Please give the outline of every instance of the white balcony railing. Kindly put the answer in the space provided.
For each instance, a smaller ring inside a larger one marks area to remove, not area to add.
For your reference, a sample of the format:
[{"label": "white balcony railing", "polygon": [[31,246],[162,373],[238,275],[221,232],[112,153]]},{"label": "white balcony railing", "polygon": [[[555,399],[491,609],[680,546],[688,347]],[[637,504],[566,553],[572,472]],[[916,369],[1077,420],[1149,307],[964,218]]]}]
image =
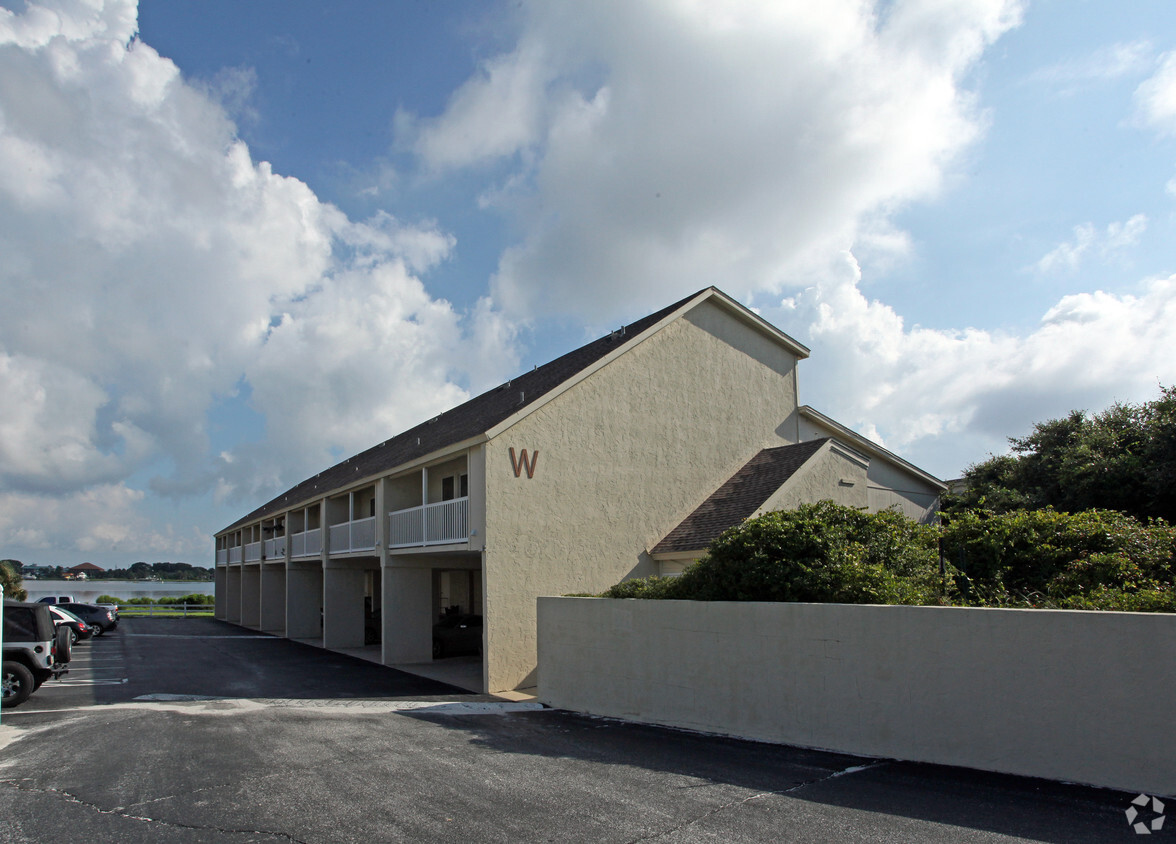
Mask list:
[{"label": "white balcony railing", "polygon": [[218,549],[216,552],[216,561],[218,565],[222,565],[228,563],[228,549]]},{"label": "white balcony railing", "polygon": [[322,548],[321,539],[321,529],[316,528],[299,533],[295,533],[290,536],[291,552],[292,557],[320,556]]},{"label": "white balcony railing", "polygon": [[264,555],[266,560],[284,559],[286,554],[286,537],[285,536],[264,540]]},{"label": "white balcony railing", "polygon": [[330,553],[342,553],[356,551],[371,550],[375,548],[375,517],[367,518],[330,526]]},{"label": "white balcony railing", "polygon": [[396,511],[389,514],[389,547],[396,548],[465,542],[469,537],[469,497],[464,497],[447,501]]},{"label": "white balcony railing", "polygon": [[239,546],[228,549],[228,563],[242,563],[242,548]]},{"label": "white balcony railing", "polygon": [[262,542],[253,542],[245,544],[245,562],[252,562],[259,561],[261,558]]}]

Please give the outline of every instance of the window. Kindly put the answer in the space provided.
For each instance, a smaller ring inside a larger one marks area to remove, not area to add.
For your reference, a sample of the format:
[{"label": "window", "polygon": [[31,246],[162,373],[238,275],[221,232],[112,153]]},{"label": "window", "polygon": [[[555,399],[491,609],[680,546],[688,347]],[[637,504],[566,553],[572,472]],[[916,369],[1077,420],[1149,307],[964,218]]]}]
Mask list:
[{"label": "window", "polygon": [[459,476],[451,476],[443,478],[441,484],[441,495],[442,501],[452,500],[456,497],[468,497],[469,492],[468,485],[468,474],[462,474]]}]

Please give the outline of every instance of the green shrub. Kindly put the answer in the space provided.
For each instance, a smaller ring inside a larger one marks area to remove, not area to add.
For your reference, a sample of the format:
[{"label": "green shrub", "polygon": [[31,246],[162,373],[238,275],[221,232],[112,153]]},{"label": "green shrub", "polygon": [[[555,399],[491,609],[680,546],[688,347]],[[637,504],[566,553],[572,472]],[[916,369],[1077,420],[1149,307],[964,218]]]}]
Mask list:
[{"label": "green shrub", "polygon": [[648,599],[670,599],[684,597],[678,594],[681,577],[654,577],[634,579],[623,581],[615,585],[600,596],[619,599],[625,598]]},{"label": "green shrub", "polygon": [[192,593],[187,595],[175,597],[162,597],[158,599],[157,603],[161,605],[174,605],[191,604],[202,605],[214,603],[214,596],[197,593]]},{"label": "green shrub", "polygon": [[[756,517],[726,531],[711,546],[707,555],[676,578],[651,578],[623,581],[605,592],[602,597],[623,598],[907,604],[954,604],[973,606],[1176,612],[1176,529],[1159,519],[1146,524],[1118,511],[1093,510],[1070,514],[1051,510],[1018,510],[998,514],[982,510],[957,512],[941,527],[922,526],[894,511],[868,514],[827,501]],[[944,556],[944,574],[940,574],[939,548]]]},{"label": "green shrub", "polygon": [[935,529],[920,525],[894,511],[871,514],[825,501],[750,519],[724,532],[711,546],[707,555],[676,578],[652,578],[624,581],[604,593],[604,597],[741,601],[787,601],[855,603],[932,603],[941,601],[942,582],[939,576]]},{"label": "green shrub", "polygon": [[96,603],[102,604],[104,603],[121,605],[128,602],[124,599],[115,597],[107,594],[103,594],[96,599]]},{"label": "green shrub", "polygon": [[1087,609],[1136,609],[1146,611],[1176,611],[1176,592],[1173,588],[1174,558],[1176,554],[1176,530],[1161,520],[1145,523],[1117,511],[1091,510],[1070,514],[1049,509],[1023,510],[997,514],[985,511],[968,511],[954,515],[942,529],[944,553],[952,564],[961,604],[997,606],[1036,606]]}]

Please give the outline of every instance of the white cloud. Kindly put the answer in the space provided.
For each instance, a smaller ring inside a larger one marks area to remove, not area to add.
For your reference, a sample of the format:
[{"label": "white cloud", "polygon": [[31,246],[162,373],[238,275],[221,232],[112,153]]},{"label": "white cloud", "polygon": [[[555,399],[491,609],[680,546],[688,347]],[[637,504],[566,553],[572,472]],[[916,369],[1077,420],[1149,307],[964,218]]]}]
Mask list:
[{"label": "white cloud", "polygon": [[1138,213],[1125,222],[1111,222],[1103,232],[1099,232],[1091,222],[1074,227],[1074,238],[1057,246],[1038,261],[1035,266],[1038,272],[1047,273],[1062,271],[1075,271],[1087,255],[1092,253],[1106,259],[1120,251],[1137,245],[1147,227],[1147,216]]},{"label": "white cloud", "polygon": [[[0,414],[0,492],[32,514],[31,496],[57,494],[76,504],[94,489],[131,491],[128,478],[153,473],[152,487],[168,494],[264,494],[298,480],[339,452],[365,447],[461,398],[460,367],[494,313],[481,311],[465,321],[446,301],[431,299],[415,275],[446,259],[455,241],[434,224],[409,225],[383,214],[358,223],[319,199],[305,184],[254,161],[218,98],[182,79],[175,65],[132,36],[137,27],[134,2],[45,0],[16,13],[0,8],[0,278],[0,386],[6,398]],[[207,413],[243,384],[270,434],[261,444],[213,443]],[[241,73],[220,80],[219,94],[245,107],[251,80]],[[485,372],[514,363],[516,351],[479,347]],[[112,518],[106,530],[84,532],[96,545],[121,543],[118,524],[144,525]],[[121,494],[118,513],[130,513],[145,502]],[[33,518],[43,535],[59,535],[47,518]]]},{"label": "white cloud", "polygon": [[801,398],[860,431],[873,425],[883,443],[931,470],[954,476],[966,467],[957,464],[961,452],[982,460],[990,451],[1004,452],[1007,437],[1026,433],[1033,422],[1061,415],[1074,408],[1098,410],[1114,401],[1142,401],[1156,397],[1159,384],[1176,384],[1176,276],[1146,280],[1130,295],[1100,291],[1066,296],[1044,314],[1037,329],[1022,336],[971,328],[953,332],[907,325],[891,307],[866,298],[858,288],[858,268],[852,256],[847,256],[839,277],[811,289],[765,314],[783,326],[807,326],[813,353],[801,376]]},{"label": "white cloud", "polygon": [[540,127],[544,88],[548,81],[542,46],[532,42],[522,43],[510,56],[499,56],[483,64],[477,75],[466,82],[450,97],[445,114],[438,120],[421,122],[405,111],[398,111],[395,119],[397,135],[402,143],[412,148],[431,169],[468,166],[503,156],[510,156],[534,143]]},{"label": "white cloud", "polygon": [[10,554],[25,556],[30,553],[39,560],[67,565],[83,555],[101,559],[104,555],[117,554],[129,564],[128,555],[141,554],[155,560],[192,558],[197,555],[207,556],[210,542],[207,532],[194,525],[182,530],[170,525],[159,525],[138,511],[145,493],[118,483],[98,485],[64,496],[44,496],[26,493],[0,492],[0,545]]},{"label": "white cloud", "polygon": [[1064,94],[1072,94],[1093,82],[1113,81],[1128,76],[1138,75],[1146,72],[1155,56],[1155,49],[1149,41],[1122,42],[1099,48],[1092,53],[1079,59],[1060,63],[1038,70],[1029,79],[1058,87]]},{"label": "white cloud", "polygon": [[1166,135],[1176,135],[1176,50],[1160,56],[1158,71],[1138,87],[1135,94],[1136,104],[1140,121]]},{"label": "white cloud", "polygon": [[[687,291],[717,282],[738,295],[792,284],[854,241],[860,227],[886,232],[878,220],[908,202],[935,194],[946,167],[978,134],[984,122],[962,82],[987,45],[1019,21],[1020,4],[1003,0],[962,0],[952,3],[901,0],[880,10],[859,0],[701,3],[677,1],[527,4],[518,49],[493,59],[457,93],[442,116],[414,121],[416,147],[428,167],[456,167],[514,155],[518,165],[488,197],[519,224],[524,238],[503,254],[493,288],[496,301],[514,313],[570,312],[600,318],[623,296],[630,310],[657,305]],[[902,247],[902,237],[891,232],[888,245]]]}]

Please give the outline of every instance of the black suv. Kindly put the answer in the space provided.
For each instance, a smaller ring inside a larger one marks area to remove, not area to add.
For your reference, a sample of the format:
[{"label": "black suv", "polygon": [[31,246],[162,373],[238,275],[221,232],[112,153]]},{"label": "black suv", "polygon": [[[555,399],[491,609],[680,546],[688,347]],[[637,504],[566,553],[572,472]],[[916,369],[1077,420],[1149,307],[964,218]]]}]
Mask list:
[{"label": "black suv", "polygon": [[5,600],[3,608],[3,660],[0,678],[0,705],[7,709],[20,705],[47,679],[59,676],[67,671],[72,652],[70,630],[65,627],[55,629],[48,605]]},{"label": "black suv", "polygon": [[100,636],[104,633],[116,629],[118,621],[114,613],[106,608],[90,604],[73,602],[56,604],[61,608],[66,610],[79,617],[88,624],[95,628],[93,636]]}]

